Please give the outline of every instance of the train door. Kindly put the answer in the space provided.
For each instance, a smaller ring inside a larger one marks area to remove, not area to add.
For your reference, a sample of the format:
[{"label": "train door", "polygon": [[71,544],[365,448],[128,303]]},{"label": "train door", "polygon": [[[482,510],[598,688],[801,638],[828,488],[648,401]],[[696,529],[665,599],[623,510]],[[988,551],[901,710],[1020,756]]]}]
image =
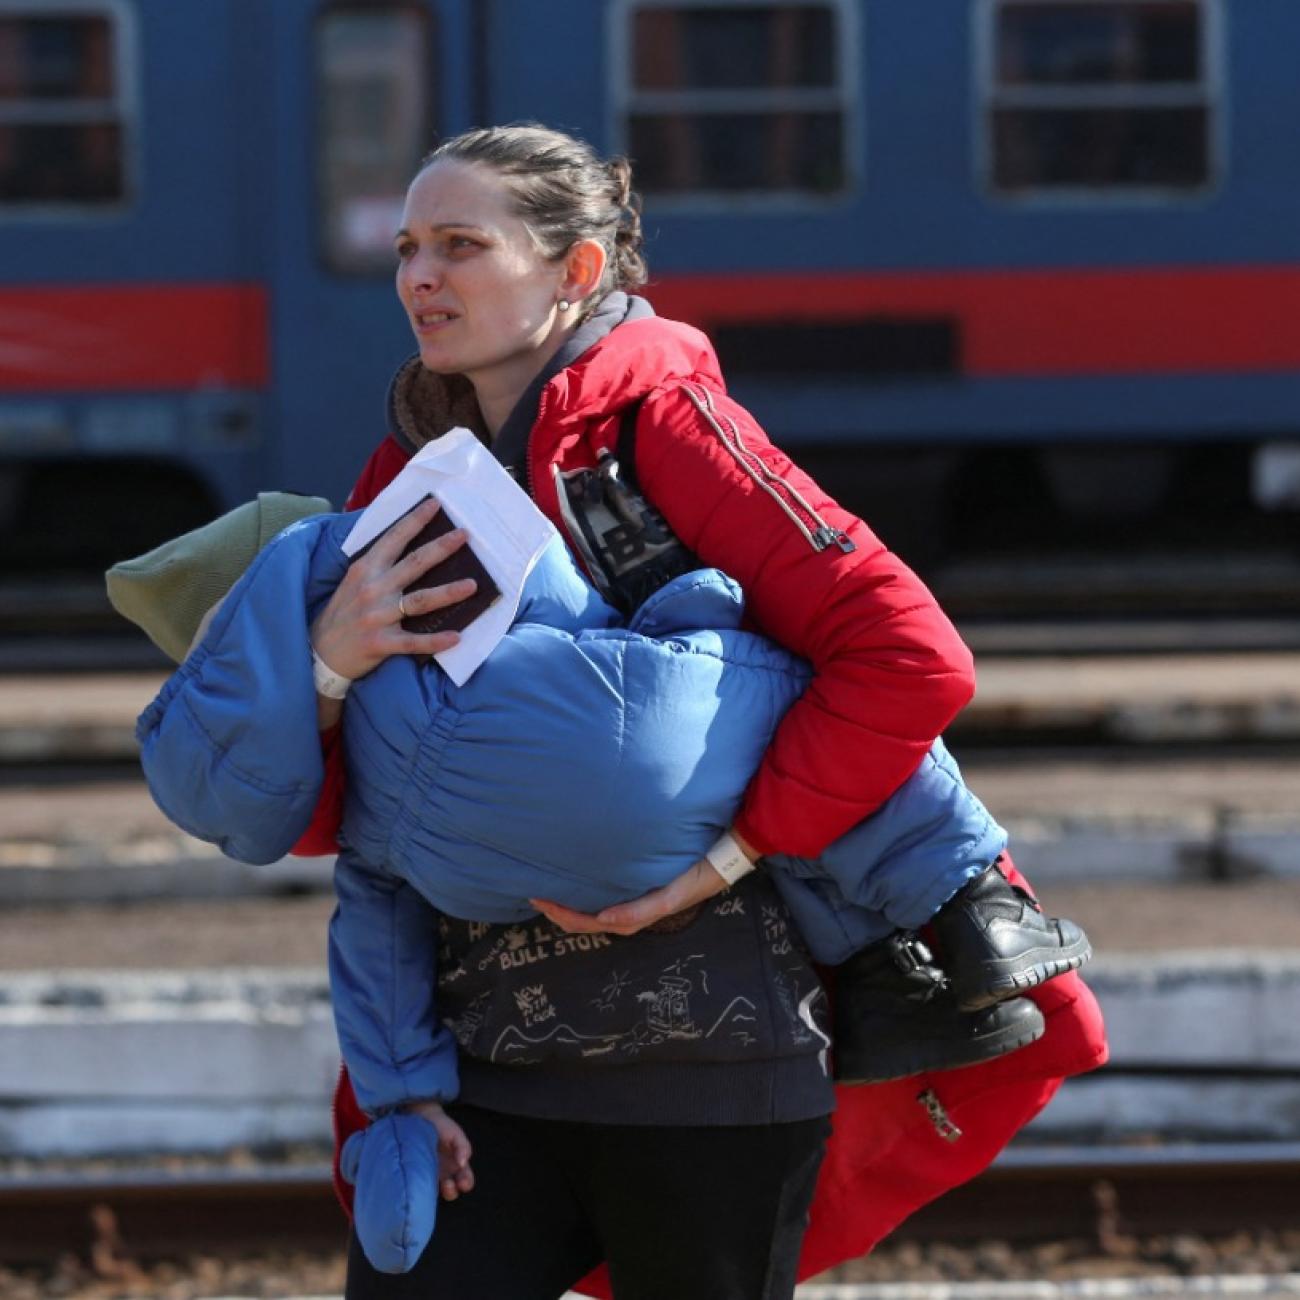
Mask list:
[{"label": "train door", "polygon": [[440,134],[469,124],[471,6],[444,0],[303,0],[274,7],[276,168],[265,214],[274,227],[271,283],[276,454],[268,468],[274,485],[326,494],[338,504],[385,427],[385,387],[398,362],[414,350],[414,341],[394,296],[392,239],[399,223],[405,189],[419,161]]}]

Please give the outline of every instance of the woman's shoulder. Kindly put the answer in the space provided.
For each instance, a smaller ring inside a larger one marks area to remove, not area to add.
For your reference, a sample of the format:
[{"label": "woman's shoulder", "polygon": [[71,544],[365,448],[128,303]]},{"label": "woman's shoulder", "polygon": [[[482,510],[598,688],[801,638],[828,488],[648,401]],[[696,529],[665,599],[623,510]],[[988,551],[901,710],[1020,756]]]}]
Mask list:
[{"label": "woman's shoulder", "polygon": [[[635,422],[632,458],[641,481],[656,476],[655,467],[675,467],[680,457],[701,458],[728,477],[735,475],[747,481],[765,473],[757,464],[779,459],[778,473],[787,471],[791,462],[776,450],[758,417],[729,394],[719,370],[707,368],[692,372],[666,375],[638,400],[632,418]],[[622,453],[627,455],[627,440],[624,432]]]},{"label": "woman's shoulder", "polygon": [[690,324],[655,315],[646,315],[621,321],[557,378],[563,394],[560,404],[567,409],[589,414],[607,409],[612,397],[620,407],[630,401],[646,402],[668,393],[683,382],[701,383],[716,391],[726,391],[717,356],[707,335]]}]

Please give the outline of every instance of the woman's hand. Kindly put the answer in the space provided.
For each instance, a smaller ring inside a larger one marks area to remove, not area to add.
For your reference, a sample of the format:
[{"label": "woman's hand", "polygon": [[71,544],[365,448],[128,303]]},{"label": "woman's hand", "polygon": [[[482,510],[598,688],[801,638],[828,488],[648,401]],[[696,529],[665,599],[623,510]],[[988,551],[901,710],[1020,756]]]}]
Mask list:
[{"label": "woman's hand", "polygon": [[[609,907],[594,915],[580,912],[550,900],[529,899],[530,904],[560,928],[571,933],[608,933],[630,935],[669,917],[699,905],[728,888],[728,883],[707,859],[700,859],[673,881],[636,899]],[[762,855],[732,827],[728,833],[751,864],[756,864]]]},{"label": "woman's hand", "polygon": [[455,529],[401,559],[403,549],[438,512],[439,504],[431,497],[389,528],[360,559],[352,564],[327,604],[310,627],[311,642],[320,658],[335,672],[352,679],[364,676],[393,654],[435,655],[456,645],[460,635],[451,631],[426,634],[409,633],[402,628],[403,606],[406,615],[422,614],[461,602],[473,594],[477,586],[472,578],[429,588],[404,596],[402,592],[424,573],[460,548],[467,538],[463,530]]},{"label": "woman's hand", "polygon": [[434,1126],[438,1136],[440,1195],[447,1200],[455,1200],[459,1195],[473,1191],[475,1180],[469,1162],[472,1155],[472,1147],[462,1127],[447,1114],[440,1103],[433,1101],[414,1102],[402,1108],[407,1112],[422,1117]]},{"label": "woman's hand", "polygon": [[679,912],[698,905],[726,889],[728,885],[707,860],[701,859],[668,884],[629,902],[614,905],[594,915],[580,912],[549,900],[529,899],[530,904],[560,928],[571,933],[608,933],[630,935]]}]

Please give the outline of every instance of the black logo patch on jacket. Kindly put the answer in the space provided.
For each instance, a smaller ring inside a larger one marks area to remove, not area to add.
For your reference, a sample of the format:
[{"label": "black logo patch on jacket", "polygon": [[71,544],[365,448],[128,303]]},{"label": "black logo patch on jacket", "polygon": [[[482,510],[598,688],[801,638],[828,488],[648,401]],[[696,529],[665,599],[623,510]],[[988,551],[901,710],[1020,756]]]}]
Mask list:
[{"label": "black logo patch on jacket", "polygon": [[700,567],[698,560],[678,539],[660,513],[620,470],[620,460],[609,450],[601,450],[596,468],[565,472],[555,469],[560,510],[569,537],[601,595],[624,614],[629,614],[671,579]]}]

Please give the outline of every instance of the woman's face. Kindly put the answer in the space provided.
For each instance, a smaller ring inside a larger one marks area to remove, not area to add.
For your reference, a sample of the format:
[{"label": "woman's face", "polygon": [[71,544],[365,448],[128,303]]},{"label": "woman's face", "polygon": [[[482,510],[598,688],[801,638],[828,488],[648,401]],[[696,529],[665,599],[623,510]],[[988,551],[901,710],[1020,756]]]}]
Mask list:
[{"label": "woman's face", "polygon": [[417,340],[423,365],[435,372],[464,374],[479,388],[523,390],[558,343],[562,328],[557,307],[567,276],[565,260],[548,261],[537,247],[523,221],[512,213],[504,182],[487,167],[444,159],[426,169],[413,181],[406,198],[402,227],[395,242],[399,260],[396,278],[397,291]]}]

